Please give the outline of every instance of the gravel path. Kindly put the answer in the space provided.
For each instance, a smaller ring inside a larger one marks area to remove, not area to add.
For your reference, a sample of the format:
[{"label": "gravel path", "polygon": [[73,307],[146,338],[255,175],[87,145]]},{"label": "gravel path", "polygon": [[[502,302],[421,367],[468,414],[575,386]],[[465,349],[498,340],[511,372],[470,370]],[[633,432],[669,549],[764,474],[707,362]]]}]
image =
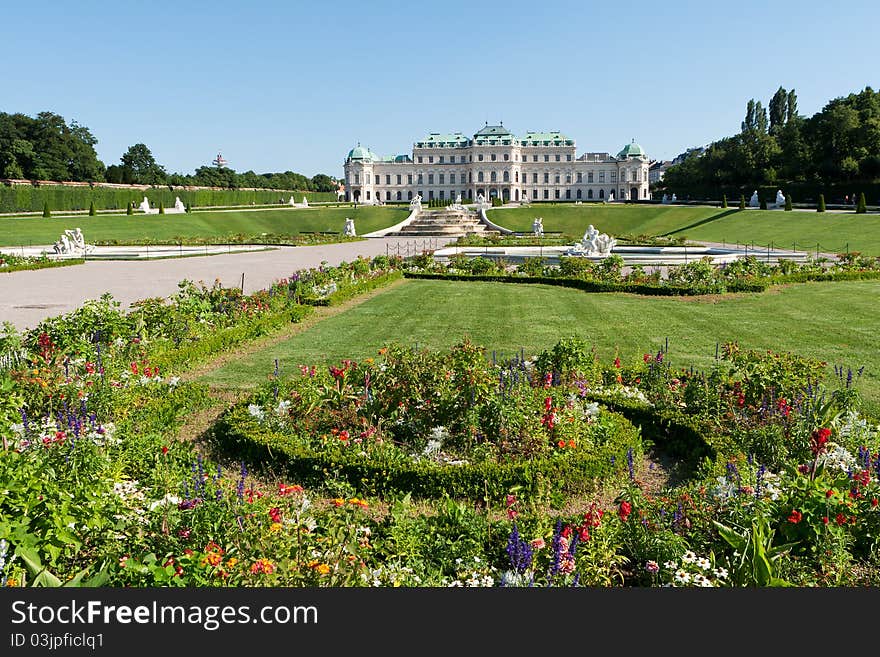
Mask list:
[{"label": "gravel path", "polygon": [[243,273],[245,293],[265,288],[278,279],[286,277],[296,270],[319,266],[324,260],[330,265],[353,260],[359,255],[370,257],[382,254],[414,255],[426,248],[438,247],[446,242],[443,238],[408,238],[390,237],[343,243],[309,246],[281,247],[277,250],[150,261],[91,261],[75,266],[0,274],[0,322],[9,321],[20,330],[33,327],[44,319],[73,311],[88,299],[95,299],[108,292],[125,307],[138,300],[150,297],[166,297],[175,293],[181,280],[203,281],[210,286],[216,278],[225,287],[240,287]]}]

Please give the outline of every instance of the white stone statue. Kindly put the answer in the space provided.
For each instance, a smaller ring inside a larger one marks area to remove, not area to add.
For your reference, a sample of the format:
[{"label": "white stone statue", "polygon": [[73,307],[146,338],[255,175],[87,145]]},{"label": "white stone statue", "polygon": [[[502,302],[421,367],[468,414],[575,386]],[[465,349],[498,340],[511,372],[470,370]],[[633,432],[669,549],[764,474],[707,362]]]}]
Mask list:
[{"label": "white stone statue", "polygon": [[78,226],[76,229],[66,229],[58,241],[53,244],[53,249],[56,254],[86,254],[90,253],[95,249],[94,245],[86,244],[81,230]]},{"label": "white stone statue", "polygon": [[148,198],[145,196],[143,200],[139,206],[139,209],[146,213],[150,213],[151,208],[150,207]]},{"label": "white stone statue", "polygon": [[543,237],[544,231],[542,220],[542,217],[536,217],[533,222],[533,230],[535,237]]},{"label": "white stone statue", "polygon": [[749,207],[751,207],[756,208],[760,206],[760,204],[757,191],[755,190],[751,196],[749,203]]},{"label": "white stone statue", "polygon": [[293,207],[294,206],[296,206],[296,203],[294,197],[291,195],[289,199],[289,200],[288,204]]},{"label": "white stone statue", "polygon": [[304,196],[302,201],[302,205],[305,207],[308,207],[308,202],[306,197]]},{"label": "white stone statue", "polygon": [[345,220],[344,233],[343,231],[344,236],[351,237],[356,236],[356,232],[355,227],[354,220],[350,218],[346,218]]},{"label": "white stone statue", "polygon": [[461,206],[462,202],[462,197],[460,193],[456,196],[455,203],[456,206]]},{"label": "white stone statue", "polygon": [[615,198],[613,189],[609,194],[608,201],[610,202],[614,202]]},{"label": "white stone statue", "polygon": [[68,236],[66,233],[61,235],[60,239],[54,244],[53,248],[57,254],[68,254],[72,252],[70,241]]},{"label": "white stone statue", "polygon": [[482,194],[478,194],[477,197],[477,205],[481,205],[485,203],[485,198]]},{"label": "white stone statue", "polygon": [[786,199],[781,190],[778,190],[776,196],[776,200],[775,202],[777,207],[784,207],[786,200]]},{"label": "white stone statue", "polygon": [[184,203],[178,198],[180,197],[175,197],[174,209],[178,212],[185,212],[186,209]]},{"label": "white stone statue", "polygon": [[521,194],[521,204],[526,205],[530,204],[529,203],[529,199],[528,194],[526,190],[523,190]]},{"label": "white stone statue", "polygon": [[677,197],[675,193],[674,192],[671,198],[671,202],[674,203],[677,201]]},{"label": "white stone statue", "polygon": [[581,241],[574,245],[566,251],[566,255],[574,255],[597,256],[608,257],[611,253],[613,248],[616,244],[616,239],[598,231],[593,225],[589,225]]},{"label": "white stone statue", "polygon": [[662,204],[666,204],[668,203],[668,199],[667,194],[664,193],[662,198],[661,201]]},{"label": "white stone statue", "polygon": [[421,208],[422,197],[419,193],[418,195],[410,201],[410,210],[420,210]]}]

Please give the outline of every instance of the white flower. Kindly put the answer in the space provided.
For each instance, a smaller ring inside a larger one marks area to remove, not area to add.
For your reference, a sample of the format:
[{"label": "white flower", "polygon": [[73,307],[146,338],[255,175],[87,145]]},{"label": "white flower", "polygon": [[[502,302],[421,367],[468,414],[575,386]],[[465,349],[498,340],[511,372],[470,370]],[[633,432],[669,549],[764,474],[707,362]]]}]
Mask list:
[{"label": "white flower", "polygon": [[675,561],[670,560],[665,562],[664,561],[663,567],[666,569],[670,570],[674,570],[678,568],[678,563]]},{"label": "white flower", "polygon": [[170,389],[171,388],[175,388],[180,382],[180,377],[173,376],[168,379],[167,383]]},{"label": "white flower", "polygon": [[682,559],[683,563],[694,563],[697,558],[695,553],[689,550],[682,555]]},{"label": "white flower", "polygon": [[697,566],[704,570],[708,570],[711,566],[710,562],[707,558],[703,557],[699,557],[696,561]]},{"label": "white flower", "polygon": [[288,412],[291,405],[291,400],[282,400],[275,409],[275,414],[281,416],[285,416]]},{"label": "white flower", "polygon": [[691,580],[691,575],[687,572],[681,569],[680,569],[675,572],[674,577],[674,581],[679,584],[688,584]]},{"label": "white flower", "polygon": [[724,579],[728,577],[728,572],[726,568],[721,567],[713,569],[713,573],[717,579]]},{"label": "white flower", "polygon": [[169,493],[162,498],[151,503],[149,509],[154,510],[161,506],[172,505],[176,505],[180,503],[181,499],[178,497]]},{"label": "white flower", "polygon": [[261,421],[265,419],[265,412],[261,406],[256,404],[248,404],[248,413],[252,416],[256,418]]},{"label": "white flower", "polygon": [[597,402],[590,402],[584,404],[584,412],[585,416],[589,417],[593,417],[599,414],[599,406]]}]

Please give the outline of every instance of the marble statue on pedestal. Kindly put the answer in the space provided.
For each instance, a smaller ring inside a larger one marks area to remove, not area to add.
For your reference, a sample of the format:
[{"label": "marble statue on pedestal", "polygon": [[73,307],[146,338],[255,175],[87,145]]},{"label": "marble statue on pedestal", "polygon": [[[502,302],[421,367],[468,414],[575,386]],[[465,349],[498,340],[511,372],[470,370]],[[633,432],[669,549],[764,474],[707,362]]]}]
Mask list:
[{"label": "marble statue on pedestal", "polygon": [[533,222],[533,230],[535,237],[543,237],[544,231],[543,225],[541,217],[536,217]]},{"label": "marble statue on pedestal", "polygon": [[355,227],[354,220],[350,218],[345,218],[345,224],[344,228],[343,235],[348,237],[352,237],[356,236],[356,232]]},{"label": "marble statue on pedestal", "polygon": [[756,190],[755,190],[750,198],[749,205],[749,207],[751,207],[755,208],[760,206],[760,202],[758,198],[758,194]]},{"label": "marble statue on pedestal", "polygon": [[786,199],[781,190],[777,190],[775,203],[777,207],[784,207],[785,205]]}]

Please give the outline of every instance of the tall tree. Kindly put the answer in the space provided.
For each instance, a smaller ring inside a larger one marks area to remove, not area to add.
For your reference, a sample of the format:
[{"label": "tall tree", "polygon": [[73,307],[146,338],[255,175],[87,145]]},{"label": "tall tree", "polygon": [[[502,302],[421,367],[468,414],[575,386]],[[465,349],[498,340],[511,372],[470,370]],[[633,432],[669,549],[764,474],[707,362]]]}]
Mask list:
[{"label": "tall tree", "polygon": [[788,111],[788,94],[784,88],[780,86],[771,99],[769,105],[769,128],[771,134],[778,134],[782,127],[786,122]]},{"label": "tall tree", "polygon": [[129,148],[121,158],[124,182],[140,184],[163,184],[166,180],[167,174],[164,168],[157,163],[149,148],[144,143],[137,143]]},{"label": "tall tree", "polygon": [[787,123],[798,118],[797,107],[797,98],[794,88],[788,92],[786,102],[787,105],[786,110],[786,121]]}]

